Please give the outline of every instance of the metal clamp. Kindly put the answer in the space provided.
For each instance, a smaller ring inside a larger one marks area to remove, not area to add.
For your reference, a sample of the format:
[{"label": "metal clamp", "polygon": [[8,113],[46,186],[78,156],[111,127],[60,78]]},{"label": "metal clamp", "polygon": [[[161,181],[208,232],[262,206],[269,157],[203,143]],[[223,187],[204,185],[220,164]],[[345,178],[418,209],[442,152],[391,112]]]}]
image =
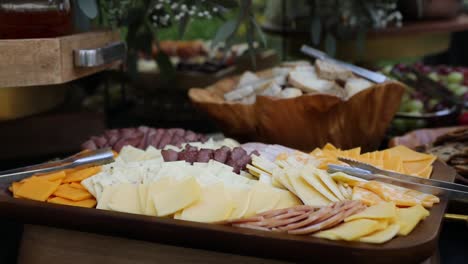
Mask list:
[{"label": "metal clamp", "polygon": [[90,49],[74,50],[74,65],[77,67],[95,67],[103,65],[109,64],[116,61],[123,60],[126,55],[126,48],[125,43],[121,42],[115,42],[103,47],[94,49]]}]

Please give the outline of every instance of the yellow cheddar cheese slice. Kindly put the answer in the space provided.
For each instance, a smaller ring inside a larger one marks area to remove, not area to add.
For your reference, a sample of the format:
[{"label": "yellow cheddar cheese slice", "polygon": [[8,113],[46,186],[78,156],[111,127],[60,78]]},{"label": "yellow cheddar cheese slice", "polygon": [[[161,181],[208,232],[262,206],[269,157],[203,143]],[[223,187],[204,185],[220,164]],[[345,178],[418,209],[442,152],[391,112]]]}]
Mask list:
[{"label": "yellow cheddar cheese slice", "polygon": [[37,177],[29,180],[20,185],[15,193],[18,197],[39,201],[45,201],[56,191],[60,184],[59,182],[54,182],[42,179]]},{"label": "yellow cheddar cheese slice", "polygon": [[396,218],[396,208],[394,203],[392,202],[382,202],[375,205],[371,206],[367,208],[361,212],[348,217],[343,221],[347,222],[352,221],[358,219],[364,219],[362,218],[369,219],[392,220]]},{"label": "yellow cheddar cheese slice", "polygon": [[385,150],[383,150],[387,152],[392,156],[399,156],[402,160],[404,162],[416,161],[420,161],[429,159],[433,159],[434,157],[433,155],[420,153],[410,149],[407,147],[402,145],[398,145],[398,146]]},{"label": "yellow cheddar cheese slice", "polygon": [[238,219],[244,217],[248,209],[252,195],[251,188],[240,187],[232,186],[225,186],[225,190],[228,195],[231,199],[233,203],[233,207],[234,207],[229,218],[232,219]]},{"label": "yellow cheddar cheese slice", "polygon": [[63,184],[62,186],[61,184],[53,194],[54,195],[58,197],[61,197],[70,200],[74,201],[78,201],[92,198],[92,196],[88,191],[80,189],[74,188],[67,184]]},{"label": "yellow cheddar cheese slice", "polygon": [[256,182],[252,187],[252,192],[249,205],[247,210],[245,213],[244,217],[250,217],[256,214],[264,212],[270,210],[274,209],[279,202],[280,198],[272,187],[266,184],[260,182]]},{"label": "yellow cheddar cheese slice", "polygon": [[391,239],[397,235],[400,229],[400,228],[399,224],[395,223],[390,225],[386,228],[384,230],[378,231],[375,232],[367,236],[362,237],[358,239],[358,241],[368,243],[381,244],[391,240]]},{"label": "yellow cheddar cheese slice", "polygon": [[339,225],[331,229],[319,232],[312,236],[318,237],[331,239],[330,238],[337,240],[340,239],[348,241],[352,241],[368,235],[372,233],[381,228],[382,224],[375,220],[365,219],[359,219],[353,221],[347,222]]},{"label": "yellow cheddar cheese slice", "polygon": [[301,199],[304,204],[314,206],[326,206],[332,202],[324,196],[306,181],[298,175],[290,175],[289,179],[293,186],[297,196]]},{"label": "yellow cheddar cheese slice", "polygon": [[398,233],[399,235],[404,236],[408,235],[409,233],[413,231],[413,230],[421,220],[428,216],[429,216],[429,212],[420,205],[417,205],[412,207],[406,208],[398,208],[397,211],[397,222],[400,226],[400,229]]},{"label": "yellow cheddar cheese slice", "polygon": [[73,182],[69,184],[69,186],[74,188],[79,189],[86,190],[86,188],[82,185],[80,185],[82,184],[77,182]]},{"label": "yellow cheddar cheese slice", "polygon": [[101,167],[99,166],[94,166],[96,167],[92,167],[84,169],[83,169],[69,173],[63,180],[64,183],[77,182],[81,182],[81,181],[90,177],[100,172],[101,171]]},{"label": "yellow cheddar cheese slice", "polygon": [[59,197],[55,197],[48,199],[47,202],[57,204],[72,206],[82,207],[89,208],[93,208],[96,204],[96,200],[91,198],[92,199],[88,199],[79,201],[73,201]]},{"label": "yellow cheddar cheese slice", "polygon": [[52,181],[61,180],[59,179],[63,179],[67,176],[66,175],[65,171],[61,171],[57,172],[48,174],[38,175],[36,176],[46,180]]}]

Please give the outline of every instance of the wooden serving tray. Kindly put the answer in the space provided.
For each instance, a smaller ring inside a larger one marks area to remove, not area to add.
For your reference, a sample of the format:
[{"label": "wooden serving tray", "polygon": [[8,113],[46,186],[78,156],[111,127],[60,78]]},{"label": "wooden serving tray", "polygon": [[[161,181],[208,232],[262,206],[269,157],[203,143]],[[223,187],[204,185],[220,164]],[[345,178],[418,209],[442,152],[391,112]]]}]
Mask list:
[{"label": "wooden serving tray", "polygon": [[[297,262],[320,263],[419,263],[429,258],[437,249],[440,227],[447,205],[447,200],[442,198],[440,203],[430,209],[431,215],[417,226],[411,234],[405,237],[399,237],[381,245],[374,245],[365,243],[333,241],[304,236],[299,236],[237,228],[219,225],[198,223],[171,219],[129,214],[93,209],[79,208],[12,198],[4,185],[0,197],[0,218],[31,224],[51,226],[150,241],[172,245],[267,258],[279,259]],[[436,162],[432,178],[452,182],[455,175],[453,170],[440,162]]]},{"label": "wooden serving tray", "polygon": [[99,72],[111,67],[116,64],[104,65],[93,67],[79,68],[74,66],[74,56],[73,51],[83,49],[94,49],[103,47],[109,44],[120,40],[120,36],[118,32],[108,31],[100,31],[96,32],[89,32],[54,38],[0,40],[0,88],[7,87],[34,86],[56,84],[61,84]]}]

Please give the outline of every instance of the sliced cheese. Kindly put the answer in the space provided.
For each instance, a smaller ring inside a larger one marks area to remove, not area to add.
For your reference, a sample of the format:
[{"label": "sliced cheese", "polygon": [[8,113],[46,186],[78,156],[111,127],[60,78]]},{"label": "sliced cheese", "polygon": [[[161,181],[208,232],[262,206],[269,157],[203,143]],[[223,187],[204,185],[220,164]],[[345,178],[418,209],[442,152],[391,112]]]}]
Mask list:
[{"label": "sliced cheese", "polygon": [[397,211],[397,222],[400,226],[400,230],[399,230],[398,234],[404,236],[408,235],[417,225],[421,220],[428,216],[429,216],[429,212],[420,205],[417,205],[412,207],[406,208],[398,208]]},{"label": "sliced cheese", "polygon": [[66,176],[63,180],[64,183],[76,182],[80,182],[100,172],[101,171],[101,167],[99,166],[94,166],[96,167],[92,167],[84,169],[79,170],[71,173]]},{"label": "sliced cheese", "polygon": [[166,216],[177,212],[193,204],[199,200],[201,195],[200,186],[197,181],[194,177],[187,177],[178,181],[172,182],[169,187],[159,191],[155,192],[148,190],[148,195],[152,195],[157,216]]},{"label": "sliced cheese", "polygon": [[367,208],[361,212],[348,217],[343,221],[348,222],[358,219],[364,219],[362,218],[371,219],[388,219],[390,220],[395,218],[396,216],[396,208],[394,203],[390,202],[382,202],[380,203]]},{"label": "sliced cheese", "polygon": [[324,196],[306,181],[305,182],[304,178],[294,174],[290,174],[288,178],[292,184],[296,194],[302,201],[305,205],[318,206],[326,206],[332,202]]},{"label": "sliced cheese", "polygon": [[62,184],[64,185],[60,185],[57,189],[53,194],[53,195],[74,201],[78,201],[93,198],[91,194],[87,191],[82,189],[73,188],[68,184]]},{"label": "sliced cheese", "polygon": [[63,179],[67,176],[65,172],[66,171],[58,171],[60,172],[50,173],[51,174],[38,175],[38,177],[42,177],[40,178],[48,180],[50,181],[53,181],[61,179]]},{"label": "sliced cheese", "polygon": [[352,187],[357,185],[360,183],[365,182],[367,181],[360,178],[348,175],[344,173],[340,172],[337,172],[330,175],[334,180],[340,182],[345,183]]},{"label": "sliced cheese", "polygon": [[54,197],[49,199],[48,198],[47,202],[57,204],[72,206],[75,206],[88,208],[92,208],[96,205],[96,201],[94,198],[82,200],[80,201],[73,201],[59,197]]},{"label": "sliced cheese", "polygon": [[279,209],[288,208],[296,206],[301,205],[303,204],[299,198],[295,195],[288,191],[284,190],[275,190],[275,191],[280,198],[278,203],[275,207],[274,209]]},{"label": "sliced cheese", "polygon": [[342,201],[346,199],[341,192],[338,187],[336,183],[325,171],[313,168],[314,172],[314,173],[326,187],[329,187],[327,189],[331,191],[338,199]]},{"label": "sliced cheese", "polygon": [[316,190],[329,200],[334,202],[338,202],[339,200],[328,188],[327,186],[323,184],[316,174],[312,173],[310,173],[310,171],[306,169],[306,170],[301,171],[301,172],[300,176]]},{"label": "sliced cheese", "polygon": [[143,213],[140,207],[138,192],[138,186],[134,184],[127,183],[123,183],[115,186],[109,202],[108,204],[108,208],[113,211],[123,212],[128,213],[139,214]]},{"label": "sliced cheese", "polygon": [[139,184],[138,187],[138,195],[139,199],[140,207],[142,211],[146,211],[146,206],[148,195],[148,185],[146,184]]},{"label": "sliced cheese", "polygon": [[215,184],[203,187],[201,193],[200,199],[191,205],[183,209],[182,213],[180,217],[184,220],[208,223],[222,221],[228,219],[230,215],[233,208],[233,203],[231,199],[226,195],[223,184]]},{"label": "sliced cheese", "polygon": [[319,232],[312,236],[326,238],[340,239],[348,241],[353,241],[372,233],[379,229],[381,225],[379,221],[367,219],[360,219],[348,222],[339,225],[331,229]]},{"label": "sliced cheese", "polygon": [[276,193],[273,187],[267,185],[263,183],[258,182],[252,186],[252,194],[250,201],[249,206],[244,216],[245,217],[250,217],[256,214],[264,212],[270,210],[274,209],[278,203],[280,198]]},{"label": "sliced cheese", "polygon": [[361,242],[369,243],[380,244],[384,243],[390,240],[397,235],[400,229],[400,228],[399,224],[395,223],[388,226],[388,227],[383,230],[379,231],[377,231],[369,235],[359,238],[358,241]]},{"label": "sliced cheese", "polygon": [[110,208],[108,206],[115,189],[113,188],[116,186],[112,186],[110,185],[105,187],[100,198],[98,201],[96,208],[99,209],[106,210],[110,210]]},{"label": "sliced cheese", "polygon": [[15,193],[18,197],[39,201],[45,201],[56,191],[60,184],[60,182],[54,181],[49,181],[45,179],[42,179],[39,177],[35,178],[32,178],[26,181],[19,186]]},{"label": "sliced cheese", "polygon": [[169,177],[163,177],[151,183],[147,188],[147,192],[145,206],[144,214],[152,216],[157,216],[157,213],[155,207],[153,198],[153,194],[161,192],[171,187],[172,179]]},{"label": "sliced cheese", "polygon": [[408,147],[401,145],[399,145],[392,148],[383,151],[390,153],[389,154],[392,156],[399,156],[402,160],[403,162],[414,161],[418,161],[430,159],[433,159],[434,157],[433,155],[420,153],[410,149]]},{"label": "sliced cheese", "polygon": [[385,201],[381,198],[381,197],[373,192],[363,188],[356,186],[353,188],[352,199],[353,200],[358,200],[362,201],[365,205],[370,206],[380,203]]},{"label": "sliced cheese", "polygon": [[251,189],[249,186],[248,188],[240,186],[241,187],[231,186],[227,185],[226,187],[225,185],[225,190],[228,194],[229,197],[231,197],[233,204],[233,209],[229,218],[232,219],[236,219],[244,217],[248,209],[252,194]]}]

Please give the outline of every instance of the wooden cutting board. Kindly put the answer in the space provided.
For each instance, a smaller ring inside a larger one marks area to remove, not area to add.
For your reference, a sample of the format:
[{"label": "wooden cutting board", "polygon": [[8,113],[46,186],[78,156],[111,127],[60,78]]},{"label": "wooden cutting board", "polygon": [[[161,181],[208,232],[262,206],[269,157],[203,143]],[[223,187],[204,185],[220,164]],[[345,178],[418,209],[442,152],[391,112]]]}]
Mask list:
[{"label": "wooden cutting board", "polygon": [[108,31],[100,31],[96,32],[89,32],[54,38],[6,40],[0,40],[0,88],[7,87],[35,86],[42,85],[59,84],[64,83],[96,73],[113,66],[114,64],[88,68],[78,68],[74,66],[73,50],[84,49],[93,49],[103,47],[109,44],[120,40],[120,36],[118,32]]}]

